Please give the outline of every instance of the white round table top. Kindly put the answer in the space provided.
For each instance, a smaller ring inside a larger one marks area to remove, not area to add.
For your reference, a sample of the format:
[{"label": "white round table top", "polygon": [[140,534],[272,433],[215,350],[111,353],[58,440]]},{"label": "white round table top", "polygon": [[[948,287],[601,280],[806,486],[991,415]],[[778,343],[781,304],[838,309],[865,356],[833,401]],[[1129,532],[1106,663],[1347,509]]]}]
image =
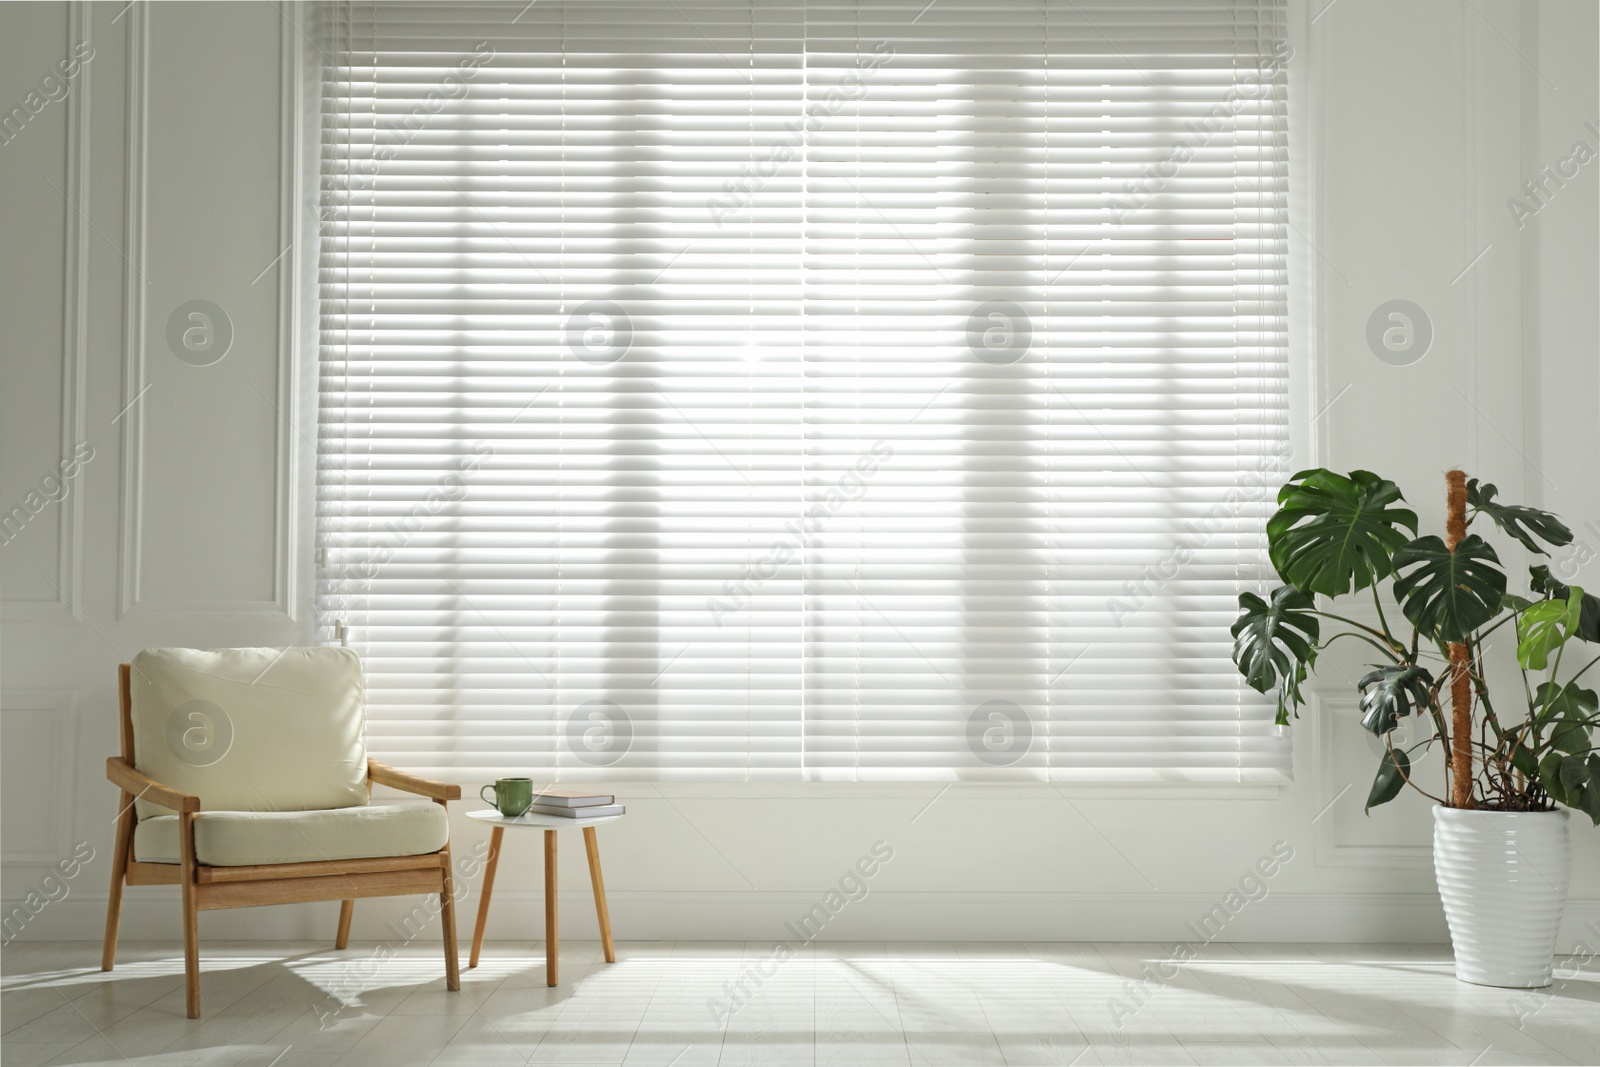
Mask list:
[{"label": "white round table top", "polygon": [[549,830],[561,830],[600,825],[621,819],[626,815],[615,815],[587,818],[574,818],[546,815],[530,812],[516,818],[507,818],[493,808],[465,812],[468,817],[498,827]]}]

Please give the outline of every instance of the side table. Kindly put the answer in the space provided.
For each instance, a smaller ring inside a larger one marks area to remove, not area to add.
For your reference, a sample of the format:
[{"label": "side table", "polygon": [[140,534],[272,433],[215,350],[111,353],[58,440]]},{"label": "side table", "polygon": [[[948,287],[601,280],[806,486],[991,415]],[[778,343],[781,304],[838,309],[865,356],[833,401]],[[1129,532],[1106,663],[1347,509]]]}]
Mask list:
[{"label": "side table", "polygon": [[569,818],[528,813],[516,818],[508,818],[493,808],[465,813],[468,817],[492,826],[490,854],[486,865],[469,961],[469,969],[478,966],[504,832],[507,828],[544,830],[544,879],[547,986],[558,985],[557,833],[564,830],[582,829],[606,963],[616,962],[597,844],[596,826],[626,817],[616,815],[587,819]]}]

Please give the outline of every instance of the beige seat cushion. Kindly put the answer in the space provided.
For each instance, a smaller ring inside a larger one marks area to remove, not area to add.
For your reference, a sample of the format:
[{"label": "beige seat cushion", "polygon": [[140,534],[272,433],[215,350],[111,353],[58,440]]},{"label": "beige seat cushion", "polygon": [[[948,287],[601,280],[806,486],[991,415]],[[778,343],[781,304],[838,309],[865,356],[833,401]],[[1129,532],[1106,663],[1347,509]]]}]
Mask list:
[{"label": "beige seat cushion", "polygon": [[[159,783],[200,797],[203,811],[262,812],[342,808],[367,804],[363,673],[354,651],[337,647],[149,650],[132,659],[132,705],[136,767]],[[167,810],[141,800],[137,806],[141,820],[169,814]]]},{"label": "beige seat cushion", "polygon": [[[307,812],[201,811],[194,820],[197,862],[215,867],[415,855],[439,851],[447,842],[448,828],[444,807],[433,802],[380,804]],[[177,815],[138,820],[134,842],[135,858],[144,862],[180,863]]]}]

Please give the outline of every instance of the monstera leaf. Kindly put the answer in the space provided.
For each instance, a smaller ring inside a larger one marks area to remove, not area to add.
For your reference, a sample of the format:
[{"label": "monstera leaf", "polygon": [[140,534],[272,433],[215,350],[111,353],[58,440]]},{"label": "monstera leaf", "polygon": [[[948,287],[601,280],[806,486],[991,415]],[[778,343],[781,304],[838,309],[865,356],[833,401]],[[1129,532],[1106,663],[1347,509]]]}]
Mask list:
[{"label": "monstera leaf", "polygon": [[1539,780],[1551,797],[1566,806],[1580,810],[1589,815],[1596,824],[1600,826],[1600,756],[1591,753],[1587,756],[1550,752],[1539,763]]},{"label": "monstera leaf", "polygon": [[1410,542],[1393,555],[1396,571],[1414,568],[1394,580],[1394,593],[1401,601],[1405,617],[1428,637],[1449,642],[1466,642],[1474,631],[1499,613],[1507,581],[1492,547],[1476,535],[1467,535],[1452,552],[1439,537],[1430,535]]},{"label": "monstera leaf", "polygon": [[1433,679],[1425,668],[1418,666],[1382,666],[1359,679],[1360,706],[1363,712],[1361,725],[1378,737],[1395,729],[1400,718],[1415,711],[1419,713],[1426,708]]},{"label": "monstera leaf", "polygon": [[1415,536],[1418,517],[1409,509],[1389,505],[1404,499],[1396,484],[1360,469],[1345,476],[1323,469],[1298,472],[1278,493],[1279,510],[1267,521],[1269,556],[1283,581],[1305,592],[1337,596],[1369,586],[1394,571],[1393,554],[1408,542],[1402,527]]},{"label": "monstera leaf", "polygon": [[1549,730],[1549,742],[1552,749],[1571,754],[1583,754],[1591,749],[1590,732],[1600,719],[1596,717],[1600,709],[1600,697],[1592,690],[1582,688],[1573,681],[1561,686],[1551,682],[1541,683],[1534,692],[1535,722],[1540,731]]},{"label": "monstera leaf", "polygon": [[1515,744],[1510,754],[1511,764],[1528,779],[1537,780],[1539,774],[1537,760],[1533,750],[1526,738]]},{"label": "monstera leaf", "polygon": [[1313,662],[1321,628],[1317,618],[1309,613],[1314,607],[1313,598],[1291,586],[1281,586],[1272,593],[1270,603],[1252,592],[1239,595],[1240,616],[1229,631],[1235,639],[1233,661],[1250,686],[1263,693],[1278,689],[1279,723],[1286,723],[1286,702],[1300,703],[1299,686],[1304,680],[1307,666]]},{"label": "monstera leaf", "polygon": [[1547,512],[1519,505],[1500,504],[1494,500],[1498,490],[1493,483],[1480,484],[1476,478],[1467,481],[1467,501],[1477,512],[1489,516],[1501,530],[1521,543],[1532,552],[1548,554],[1538,541],[1553,546],[1562,546],[1573,542],[1573,533],[1557,517]]},{"label": "monstera leaf", "polygon": [[1398,749],[1390,749],[1382,756],[1379,768],[1369,793],[1364,811],[1370,814],[1370,809],[1393,800],[1402,791],[1410,772],[1410,761],[1405,751]]},{"label": "monstera leaf", "polygon": [[[1593,643],[1600,643],[1600,598],[1586,593],[1582,596],[1577,634],[1581,639]],[[1570,587],[1551,576],[1548,565],[1530,566],[1530,583],[1533,590],[1550,598],[1564,600],[1568,598]]]},{"label": "monstera leaf", "polygon": [[1516,617],[1516,628],[1518,637],[1517,658],[1523,668],[1541,671],[1547,669],[1549,656],[1575,635],[1580,621],[1583,593],[1581,588],[1571,587],[1565,599],[1549,599],[1528,606]]},{"label": "monstera leaf", "polygon": [[1541,683],[1535,691],[1534,705],[1538,709],[1535,722],[1541,727],[1552,721],[1565,718],[1592,719],[1600,710],[1600,697],[1595,691],[1579,687],[1575,681],[1569,681],[1565,686],[1549,682]]},{"label": "monstera leaf", "polygon": [[1554,750],[1571,754],[1583,754],[1589,752],[1592,747],[1590,734],[1591,726],[1581,721],[1563,719],[1559,720],[1551,735],[1551,746]]},{"label": "monstera leaf", "polygon": [[1291,709],[1305,702],[1300,690],[1316,660],[1317,649],[1313,647],[1309,656],[1303,661],[1295,664],[1293,670],[1284,680],[1283,684],[1277,693],[1277,712],[1274,722],[1274,726],[1285,727],[1290,725],[1289,718]]}]

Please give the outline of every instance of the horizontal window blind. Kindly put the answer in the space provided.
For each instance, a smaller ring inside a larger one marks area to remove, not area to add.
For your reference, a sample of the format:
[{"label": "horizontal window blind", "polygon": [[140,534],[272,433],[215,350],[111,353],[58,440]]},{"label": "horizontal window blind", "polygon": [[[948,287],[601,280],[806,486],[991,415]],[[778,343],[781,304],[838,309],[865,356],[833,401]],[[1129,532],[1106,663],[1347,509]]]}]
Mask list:
[{"label": "horizontal window blind", "polygon": [[323,6],[320,215],[319,607],[327,638],[340,623],[367,662],[370,747],[403,765],[466,777],[518,772],[565,780],[1271,780],[1288,774],[1288,743],[1229,662],[1236,594],[1268,577],[1262,526],[1287,458],[1285,30],[1279,0],[815,2],[542,2],[536,3],[342,3]]}]

